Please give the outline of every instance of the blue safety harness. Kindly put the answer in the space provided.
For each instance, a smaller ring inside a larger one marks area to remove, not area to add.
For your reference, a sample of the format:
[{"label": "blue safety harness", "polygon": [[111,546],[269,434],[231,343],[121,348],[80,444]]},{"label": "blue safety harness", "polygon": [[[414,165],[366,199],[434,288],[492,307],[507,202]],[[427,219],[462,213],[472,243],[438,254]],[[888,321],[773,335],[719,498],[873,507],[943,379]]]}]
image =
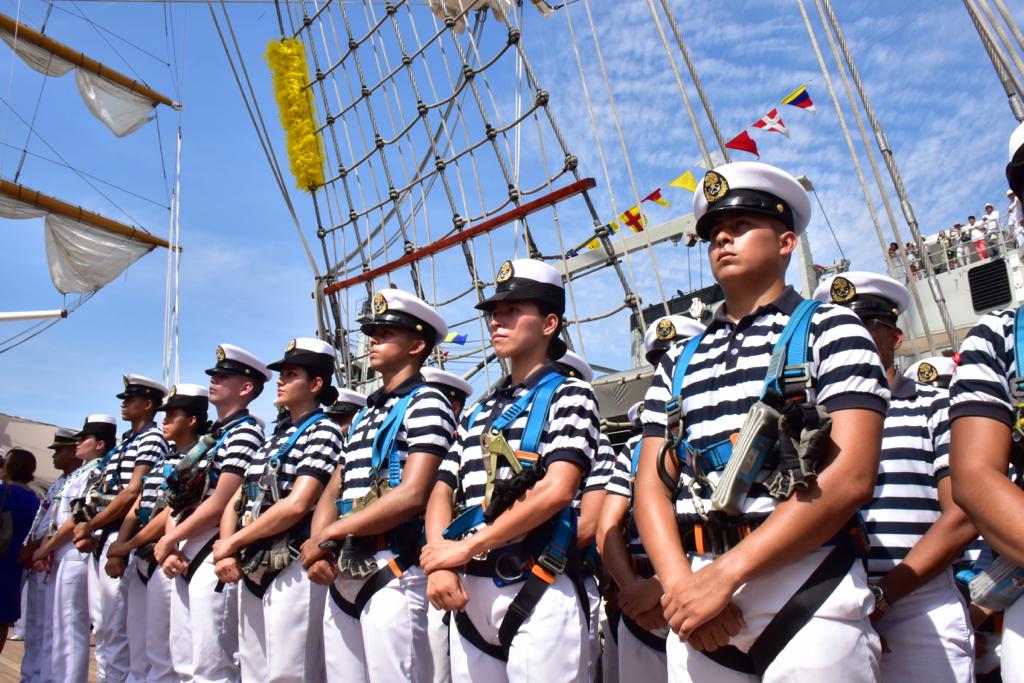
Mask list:
[{"label": "blue safety harness", "polygon": [[[533,612],[548,586],[554,583],[558,575],[565,573],[569,563],[569,554],[576,546],[576,514],[570,504],[557,513],[553,519],[540,530],[535,530],[526,541],[527,545],[535,549],[544,544],[541,551],[534,554],[533,564],[517,578],[507,580],[497,576],[492,577],[496,585],[501,586],[522,582],[522,586],[510,604],[498,630],[498,646],[485,640],[464,612],[454,612],[454,620],[459,633],[481,651],[502,661],[507,661],[512,641],[525,621]],[[501,413],[489,426],[490,435],[497,436],[525,411],[528,411],[527,423],[519,444],[519,452],[540,455],[538,449],[555,391],[568,378],[564,375],[552,371]],[[484,524],[483,505],[475,505],[462,512],[443,532],[444,539],[456,540]],[[523,470],[540,465],[540,459],[516,457]],[[482,408],[482,404],[478,404],[471,414],[466,428],[471,429]],[[512,546],[491,552],[498,555]]]},{"label": "blue safety harness", "polygon": [[[235,428],[244,424],[257,424],[254,417],[246,415],[236,420],[225,426],[219,439],[199,457],[204,458],[211,457],[215,453],[231,434]],[[165,461],[162,468],[163,480],[160,485],[160,490],[166,490],[168,487],[168,480],[177,465]],[[211,484],[216,484],[218,474],[211,472],[209,475]],[[182,457],[187,457],[187,454],[183,454]]]},{"label": "blue safety harness", "polygon": [[[406,413],[415,395],[428,385],[421,384],[399,399],[389,410],[383,421],[378,427],[372,443],[371,458],[371,472],[376,473],[380,472],[386,460],[388,473],[388,483],[391,488],[397,487],[401,481],[402,465],[398,450],[398,435],[403,425]],[[368,406],[362,408],[355,416],[349,428],[348,440],[351,441],[358,425],[369,410]],[[349,514],[355,501],[351,500],[343,500],[339,497],[336,506],[340,515]]]},{"label": "blue safety harness", "polygon": [[[317,410],[308,417],[270,457],[266,466],[268,470],[276,470],[280,461],[295,445],[304,432],[319,422],[329,418],[324,412]],[[244,485],[243,490],[244,495],[250,500],[255,500],[260,491],[261,484],[257,482],[249,482]]]},{"label": "blue safety harness", "polygon": [[[807,398],[810,388],[810,373],[807,361],[811,318],[822,302],[812,300],[802,300],[793,312],[773,350],[760,394],[761,401],[771,394],[787,399],[800,392]],[[723,469],[731,458],[733,445],[731,439],[725,439],[699,450],[693,448],[683,436],[685,425],[681,424],[683,399],[682,394],[683,383],[689,365],[706,332],[693,337],[687,341],[676,363],[672,381],[672,397],[666,404],[667,424],[669,428],[678,423],[680,433],[677,452],[681,460],[688,460],[692,466],[705,473]],[[633,465],[634,473],[637,463],[635,452]]]}]

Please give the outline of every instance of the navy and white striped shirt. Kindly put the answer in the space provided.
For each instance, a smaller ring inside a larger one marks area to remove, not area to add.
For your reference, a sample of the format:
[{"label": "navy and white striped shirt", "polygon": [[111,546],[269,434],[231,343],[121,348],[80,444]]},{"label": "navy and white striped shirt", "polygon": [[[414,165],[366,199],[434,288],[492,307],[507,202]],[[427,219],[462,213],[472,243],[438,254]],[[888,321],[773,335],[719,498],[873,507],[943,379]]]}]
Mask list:
[{"label": "navy and white striped shirt", "polygon": [[105,492],[109,494],[117,494],[130,483],[134,469],[141,466],[153,468],[165,458],[170,450],[161,429],[152,421],[136,434],[130,431],[123,434],[121,444],[127,443],[127,446],[118,446],[119,450],[106,465],[102,477]]},{"label": "navy and white striped shirt", "polygon": [[[438,479],[456,491],[456,502],[467,507],[481,504],[484,499],[487,475],[481,437],[491,424],[505,410],[549,373],[555,371],[551,363],[531,374],[523,383],[511,387],[509,379],[479,402],[481,407],[471,427],[468,420],[476,411],[475,406],[468,411],[459,427],[454,444],[442,463]],[[591,384],[570,376],[555,390],[538,449],[545,466],[557,461],[571,462],[581,469],[583,475],[580,486],[581,492],[594,464],[599,442],[599,420],[596,400]],[[530,411],[523,411],[503,432],[513,451],[518,449]],[[512,477],[512,470],[503,459],[499,459],[496,479],[506,479]]]},{"label": "navy and white striped shirt", "polygon": [[1013,379],[1020,373],[1016,365],[1014,349],[1014,310],[1008,309],[985,314],[971,330],[961,343],[958,360],[950,387],[950,420],[968,416],[985,417],[998,420],[1012,427],[1016,408],[1011,397],[1010,389]]},{"label": "navy and white striped shirt", "polygon": [[[253,462],[265,440],[263,432],[258,423],[254,422],[250,423],[246,422],[233,427],[225,440],[211,455],[209,474],[211,481],[206,493],[206,499],[212,494],[215,488],[213,484],[222,473],[234,474],[244,478],[250,463]],[[244,410],[212,424],[211,432],[215,434],[225,425],[244,415],[248,415],[248,411]]]},{"label": "navy and white striped shirt", "polygon": [[418,373],[390,392],[380,389],[367,396],[367,408],[354,428],[347,436],[343,460],[343,482],[342,499],[354,501],[368,494],[375,478],[388,476],[387,453],[377,473],[372,470],[372,447],[380,427],[395,404],[415,389],[421,387],[410,399],[395,441],[398,457],[403,466],[410,453],[426,453],[442,458],[447,454],[453,441],[456,422],[450,403],[442,391],[423,383],[422,377]]},{"label": "navy and white striped shirt", "polygon": [[576,511],[580,512],[583,495],[595,491],[604,491],[611,476],[615,462],[616,452],[605,432],[599,432],[599,443],[596,457],[590,472],[583,481],[583,487],[574,499],[572,505]]},{"label": "navy and white striped shirt", "polygon": [[[304,431],[289,450],[278,460],[277,481],[279,494],[282,499],[290,493],[297,478],[303,476],[312,476],[325,486],[335,470],[343,449],[342,429],[332,420],[325,417]],[[304,415],[293,421],[287,427],[266,440],[250,463],[245,476],[246,483],[258,484],[271,458],[288,440],[295,431],[305,422],[309,415]],[[247,511],[251,512],[253,500],[247,499]]]},{"label": "navy and white striped shirt", "polygon": [[[724,304],[718,308],[689,365],[681,390],[685,436],[692,448],[703,449],[727,439],[739,431],[750,408],[759,398],[773,349],[801,298],[790,286],[778,298],[737,322],[726,317]],[[815,312],[811,320],[807,360],[814,400],[831,412],[847,409],[867,409],[884,414],[890,397],[884,371],[871,338],[856,315],[846,308],[824,303]],[[672,373],[685,344],[681,343],[672,347],[659,362],[651,385],[646,394],[641,418],[644,436],[664,437],[667,420],[665,406],[672,394]],[[762,485],[754,484],[743,506],[743,514],[759,517],[769,514],[777,504]],[[696,512],[688,487],[693,478],[693,469],[685,463],[681,472],[676,514],[696,518]],[[708,473],[710,483],[716,486],[722,475],[720,471]],[[711,492],[706,490],[701,493],[705,509],[709,509]],[[765,471],[759,475],[758,483],[769,473]]]},{"label": "navy and white striped shirt", "polygon": [[[607,494],[619,496],[630,499],[630,507],[629,516],[632,517],[633,484],[635,475],[632,470],[632,463],[634,450],[643,438],[641,434],[633,434],[617,455],[612,474],[606,486]],[[643,560],[648,557],[637,532],[635,524],[631,521],[626,526],[625,540],[629,554],[635,559]]]},{"label": "navy and white striped shirt", "polygon": [[948,391],[938,387],[916,383],[904,376],[897,376],[892,391],[892,397],[884,424],[880,464],[872,501],[861,510],[869,539],[868,574],[872,577],[883,576],[906,558],[910,550],[939,518],[941,511],[937,488],[938,481],[949,474],[949,404]]},{"label": "navy and white striped shirt", "polygon": [[181,457],[193,446],[189,446],[185,451],[175,450],[167,455],[162,461],[156,464],[144,478],[139,506],[140,510],[147,509],[152,510],[156,504],[159,496],[163,495],[161,489],[165,481],[165,465],[176,466]]}]

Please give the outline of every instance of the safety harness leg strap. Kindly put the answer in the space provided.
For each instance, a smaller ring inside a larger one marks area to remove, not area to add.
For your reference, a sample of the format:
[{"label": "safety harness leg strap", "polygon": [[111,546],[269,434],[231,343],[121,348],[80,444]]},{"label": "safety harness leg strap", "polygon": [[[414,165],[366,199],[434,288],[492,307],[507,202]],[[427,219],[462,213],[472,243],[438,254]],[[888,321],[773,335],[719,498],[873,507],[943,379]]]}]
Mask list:
[{"label": "safety harness leg strap", "polygon": [[836,544],[823,561],[776,614],[750,648],[749,653],[745,653],[731,645],[703,654],[722,666],[739,672],[762,677],[779,654],[808,622],[843,580],[858,557],[858,549],[853,536],[857,528],[851,524],[846,527],[837,540]]},{"label": "safety harness leg strap", "polygon": [[329,593],[335,603],[345,614],[354,619],[359,620],[366,605],[375,594],[387,586],[393,579],[401,577],[408,569],[416,564],[415,553],[403,553],[390,560],[383,566],[377,569],[365,582],[352,602],[345,599],[333,584],[329,587]]},{"label": "safety harness leg strap", "polygon": [[666,653],[666,637],[660,637],[653,633],[643,628],[633,620],[624,614],[621,614],[621,620],[623,624],[635,638],[648,647],[658,652],[662,653]]}]

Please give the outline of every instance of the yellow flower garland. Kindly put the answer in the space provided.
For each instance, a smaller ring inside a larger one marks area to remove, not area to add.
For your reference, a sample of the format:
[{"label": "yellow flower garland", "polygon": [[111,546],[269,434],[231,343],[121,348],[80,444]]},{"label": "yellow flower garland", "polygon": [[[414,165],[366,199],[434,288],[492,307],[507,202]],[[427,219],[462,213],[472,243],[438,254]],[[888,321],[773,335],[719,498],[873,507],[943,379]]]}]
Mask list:
[{"label": "yellow flower garland", "polygon": [[273,74],[273,86],[282,126],[285,132],[286,145],[291,171],[295,177],[299,189],[311,191],[324,183],[324,153],[316,124],[312,90],[304,87],[310,82],[303,43],[297,39],[283,39],[270,42],[265,55]]}]

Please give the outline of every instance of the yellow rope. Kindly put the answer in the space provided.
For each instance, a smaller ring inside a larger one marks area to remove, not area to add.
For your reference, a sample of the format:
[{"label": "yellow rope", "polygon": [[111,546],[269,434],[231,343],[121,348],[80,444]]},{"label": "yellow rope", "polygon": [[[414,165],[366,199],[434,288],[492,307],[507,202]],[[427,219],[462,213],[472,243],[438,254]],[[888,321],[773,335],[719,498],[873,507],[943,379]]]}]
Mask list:
[{"label": "yellow rope", "polygon": [[285,132],[287,150],[291,171],[295,177],[299,189],[311,191],[324,183],[324,151],[317,130],[312,92],[310,88],[305,87],[309,81],[304,45],[299,39],[284,39],[270,42],[265,55],[273,74],[273,86],[282,126]]}]

